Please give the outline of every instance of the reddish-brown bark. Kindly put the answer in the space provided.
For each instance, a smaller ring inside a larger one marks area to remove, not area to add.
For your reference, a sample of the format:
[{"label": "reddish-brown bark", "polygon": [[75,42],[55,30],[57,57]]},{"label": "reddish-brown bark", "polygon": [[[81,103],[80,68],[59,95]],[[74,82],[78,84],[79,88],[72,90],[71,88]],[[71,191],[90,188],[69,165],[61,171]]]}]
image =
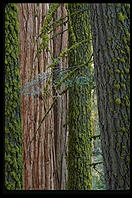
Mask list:
[{"label": "reddish-brown bark", "polygon": [[[65,157],[67,149],[66,147],[67,143],[67,135],[68,131],[66,121],[67,123],[67,108],[68,98],[68,94],[66,93],[60,98],[59,98],[54,107],[54,123],[55,143],[55,148],[57,160],[57,170],[59,182],[59,188],[61,189],[65,189],[66,181],[66,159]],[[67,49],[68,39],[68,32],[64,30],[68,29],[67,24],[64,25],[64,24],[54,29],[54,35],[56,35],[61,32],[63,32],[63,33],[58,35],[58,36],[53,39],[53,52],[54,58],[57,58],[61,52],[62,51]],[[54,21],[58,20],[58,19],[67,15],[66,10],[63,3],[58,9],[54,17]],[[56,65],[56,67],[61,69],[67,67],[67,57],[63,57],[62,60],[63,65]],[[56,94],[54,89],[54,94]]]},{"label": "reddish-brown bark", "polygon": [[[41,95],[34,95],[36,96],[22,94],[21,99],[22,103],[21,107],[22,111],[23,133],[23,152],[24,174],[24,190],[41,190],[64,189],[66,181],[65,175],[66,167],[64,148],[66,141],[67,128],[62,127],[64,126],[66,120],[67,98],[66,94],[60,98],[56,105],[54,109],[51,110],[42,124],[40,128],[36,137],[32,140],[34,134],[38,127],[40,122],[52,103],[53,101],[52,97],[54,93],[52,93],[52,86],[51,88],[51,96],[47,99],[42,99]],[[40,32],[42,26],[49,8],[49,4],[44,3],[39,5],[32,3],[19,3],[19,29],[20,51],[20,70],[22,82],[22,88],[26,83],[31,81],[31,71],[32,73],[32,77],[34,77],[39,73],[50,71],[46,67],[51,63],[51,59],[49,54],[44,48],[39,56],[35,60],[34,68],[32,68],[32,63],[36,53],[41,41],[39,38],[36,46],[34,46],[34,41]],[[67,33],[65,32],[62,37],[61,35],[54,39],[54,41],[49,41],[49,47],[53,53],[54,57],[57,57],[61,50],[66,49],[67,37]],[[55,18],[57,18],[66,15],[63,3],[58,10]],[[56,31],[62,30],[65,27],[58,27]],[[67,66],[65,58],[63,61],[65,66]],[[29,152],[29,145],[31,141],[30,152]],[[41,85],[42,90],[45,85]],[[61,155],[61,161],[58,160]],[[55,121],[55,117],[57,118]]]}]

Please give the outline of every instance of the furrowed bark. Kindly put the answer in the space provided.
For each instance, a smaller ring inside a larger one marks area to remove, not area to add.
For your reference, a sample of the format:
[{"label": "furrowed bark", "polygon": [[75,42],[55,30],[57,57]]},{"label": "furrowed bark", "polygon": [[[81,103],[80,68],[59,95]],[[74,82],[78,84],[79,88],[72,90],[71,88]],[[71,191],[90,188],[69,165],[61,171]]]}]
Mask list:
[{"label": "furrowed bark", "polygon": [[103,156],[104,160],[105,176],[107,187],[107,189],[112,190],[126,190],[130,188],[130,131],[129,127],[130,123],[130,103],[129,99],[130,95],[130,75],[129,73],[130,65],[130,5],[131,4],[110,3],[106,4],[90,4],[93,44],[94,62],[97,93],[98,108],[100,125]]},{"label": "furrowed bark", "polygon": [[[54,139],[53,111],[51,110],[42,124],[34,140],[31,144],[30,152],[27,157],[27,152],[31,141],[34,135],[34,133],[37,129],[44,115],[47,111],[53,101],[51,96],[47,100],[43,100],[41,94],[35,95],[26,95],[22,94],[22,110],[23,132],[23,145],[24,149],[23,153],[24,171],[24,190],[40,190],[44,189],[49,190],[58,188],[55,183],[56,179],[54,173],[56,169],[56,164],[54,143]],[[19,4],[19,28],[20,50],[20,63],[21,69],[22,87],[28,82],[30,82],[31,72],[32,74],[32,78],[37,76],[38,73],[47,72],[51,70],[46,68],[51,62],[49,53],[44,48],[41,54],[37,57],[34,64],[32,64],[37,51],[40,45],[41,38],[39,38],[36,45],[34,45],[34,42],[38,35],[39,35],[47,13],[49,8],[49,4],[38,4],[27,3],[25,4]],[[44,85],[40,85],[39,86],[44,90]],[[52,42],[49,42],[49,47],[51,47]]]}]

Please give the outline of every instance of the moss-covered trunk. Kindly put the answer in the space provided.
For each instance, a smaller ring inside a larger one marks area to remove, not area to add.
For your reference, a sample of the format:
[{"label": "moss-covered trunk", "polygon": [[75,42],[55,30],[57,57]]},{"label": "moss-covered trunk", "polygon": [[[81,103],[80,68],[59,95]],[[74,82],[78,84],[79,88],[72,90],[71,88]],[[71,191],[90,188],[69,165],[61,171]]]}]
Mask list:
[{"label": "moss-covered trunk", "polygon": [[17,9],[17,5],[13,4],[14,3],[8,4],[6,4],[5,9],[5,188],[9,190],[21,190],[22,188],[22,168],[23,170],[22,161],[22,131],[21,127],[20,104],[20,76],[19,72],[18,49],[18,22]]},{"label": "moss-covered trunk", "polygon": [[[67,189],[72,190],[84,190],[91,189],[91,165],[90,167],[91,159],[91,151],[92,147],[90,138],[92,133],[90,120],[91,114],[91,84],[84,83],[84,78],[89,80],[92,70],[91,63],[86,63],[85,67],[77,71],[72,78],[72,86],[69,91],[69,128],[68,151],[68,178]],[[77,48],[69,54],[69,67],[78,66],[86,62],[90,59],[91,55],[91,47],[90,32],[89,17],[88,4],[79,4],[75,3],[75,4],[68,4],[69,18],[69,47],[75,44],[75,42],[79,42],[85,39],[90,39],[84,43]]]},{"label": "moss-covered trunk", "polygon": [[91,19],[92,25],[93,47],[94,56],[95,74],[97,90],[98,108],[101,133],[102,146],[104,162],[105,174],[106,179],[107,189],[114,190],[124,190],[129,189],[130,185],[130,168],[129,161],[130,141],[129,143],[130,133],[129,127],[130,121],[130,104],[129,100],[130,92],[130,79],[129,72],[130,64],[129,59],[130,31],[130,4],[109,3],[107,4],[91,4]]}]

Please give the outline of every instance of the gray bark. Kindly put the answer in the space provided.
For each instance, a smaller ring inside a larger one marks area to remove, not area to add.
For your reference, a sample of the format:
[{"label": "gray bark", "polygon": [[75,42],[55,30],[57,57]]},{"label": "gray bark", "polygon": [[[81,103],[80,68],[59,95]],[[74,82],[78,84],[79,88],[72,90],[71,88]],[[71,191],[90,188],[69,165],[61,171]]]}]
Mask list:
[{"label": "gray bark", "polygon": [[130,123],[130,104],[129,100],[130,94],[130,77],[129,73],[130,63],[129,49],[130,43],[130,13],[129,4],[123,4],[115,3],[109,4],[90,4],[91,17],[92,31],[93,43],[94,61],[97,96],[99,117],[101,133],[102,148],[103,154],[105,174],[107,189],[112,190],[125,190],[129,189],[130,185],[130,131],[129,127]]}]

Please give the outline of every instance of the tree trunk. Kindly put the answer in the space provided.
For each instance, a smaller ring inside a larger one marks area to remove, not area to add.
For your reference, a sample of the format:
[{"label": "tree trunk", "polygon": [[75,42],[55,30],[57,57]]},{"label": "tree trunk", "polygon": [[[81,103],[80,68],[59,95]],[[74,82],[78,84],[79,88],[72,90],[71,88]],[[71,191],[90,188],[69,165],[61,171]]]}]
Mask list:
[{"label": "tree trunk", "polygon": [[[35,90],[36,92],[38,88],[37,85],[34,90],[31,90],[30,94],[26,96],[26,92],[22,94],[22,110],[23,132],[23,143],[24,151],[23,155],[24,169],[24,190],[46,190],[65,189],[65,180],[66,164],[64,156],[65,156],[66,132],[68,130],[63,127],[66,117],[66,111],[67,95],[62,96],[57,103],[55,108],[50,111],[41,126],[35,138],[33,140],[34,134],[40,123],[43,117],[50,107],[53,101],[53,97],[55,96],[54,89],[52,92],[52,87],[51,82],[48,88],[49,92],[49,97],[45,95],[47,92],[43,91],[44,95],[40,94],[35,94]],[[41,4],[29,4],[19,4],[19,27],[20,49],[20,62],[21,68],[22,88],[27,82],[31,82],[39,73],[42,74],[42,72],[51,72],[51,69],[47,68],[52,62],[52,56],[57,57],[61,50],[66,49],[67,37],[66,33],[54,39],[54,44],[52,40],[49,41],[48,45],[50,52],[46,51],[46,49],[43,49],[39,56],[36,59],[32,69],[32,63],[42,40],[41,38],[38,39],[36,47],[34,46],[34,42],[37,37],[40,33],[42,27],[45,22],[46,16],[48,12],[50,5],[45,3]],[[66,15],[65,10],[63,4],[57,11],[56,18]],[[45,85],[47,81],[44,83],[38,86],[43,90],[45,89]],[[58,27],[54,32],[58,32],[63,27]],[[51,32],[48,36],[52,37],[55,35]],[[66,59],[64,59],[63,62],[66,67]],[[30,148],[30,153],[29,150],[29,145],[31,145]],[[32,72],[32,79],[30,78]]]},{"label": "tree trunk", "polygon": [[7,3],[5,7],[5,188],[8,190],[21,190],[23,185],[22,178],[23,169],[22,160],[22,137],[21,139],[22,133],[21,123],[20,106],[20,79],[18,55],[18,18],[17,14],[18,9],[16,4],[11,3]]},{"label": "tree trunk", "polygon": [[86,190],[91,189],[92,180],[91,169],[91,157],[92,153],[91,136],[92,135],[90,118],[91,116],[91,84],[85,84],[77,83],[86,78],[86,79],[90,78],[92,70],[91,63],[87,64],[91,56],[92,52],[91,48],[90,33],[89,17],[88,4],[69,4],[68,8],[69,12],[69,48],[76,43],[74,42],[79,42],[83,40],[88,39],[85,43],[79,45],[79,47],[72,51],[69,55],[69,67],[77,66],[78,68],[80,64],[85,64],[85,67],[82,68],[75,73],[72,78],[72,86],[69,91],[69,128],[68,151],[68,182],[67,186],[68,190]]},{"label": "tree trunk", "polygon": [[[47,99],[43,99],[41,94],[31,95],[33,94],[28,95],[22,94],[22,110],[23,132],[23,143],[24,151],[23,155],[24,169],[24,190],[39,190],[43,189],[49,190],[58,188],[58,184],[56,182],[56,163],[54,143],[54,136],[53,111],[51,110],[42,124],[36,136],[32,142],[34,134],[38,127],[44,115],[47,111],[53,101],[51,96]],[[20,64],[21,68],[22,88],[26,83],[31,81],[30,77],[32,72],[33,75],[32,78],[35,78],[39,73],[51,71],[46,68],[51,63],[51,59],[49,53],[44,48],[41,54],[37,57],[33,69],[32,66],[33,60],[39,47],[41,39],[38,39],[37,45],[34,47],[34,42],[38,35],[39,35],[47,13],[48,12],[49,4],[35,4],[28,3],[24,4],[19,4],[19,27],[20,49]],[[44,84],[39,85],[42,90],[44,90]],[[29,145],[31,144],[30,149],[29,153]],[[49,42],[49,46],[51,46],[51,42]],[[31,91],[34,92],[35,90]]]},{"label": "tree trunk", "polygon": [[[55,149],[57,161],[57,171],[58,175],[59,189],[65,190],[66,186],[66,173],[67,167],[66,162],[66,158],[65,158],[67,150],[67,143],[68,131],[66,121],[67,123],[67,110],[68,98],[68,94],[66,93],[60,97],[54,106],[54,129],[55,145]],[[68,25],[66,23],[64,26],[64,21],[66,21],[66,19],[62,20],[63,24],[58,26],[59,27],[54,28],[53,35],[57,35],[53,40],[53,58],[57,58],[62,51],[67,49],[68,37],[68,32],[64,30],[66,30]],[[68,68],[67,67],[67,58],[63,57],[60,64],[55,65],[54,70],[54,77],[52,78],[59,78],[60,73],[59,71],[58,76],[56,72],[58,68],[60,70]],[[64,4],[61,4],[56,13],[54,17],[54,22],[59,19],[66,16],[67,14]],[[54,95],[57,95],[56,91],[53,86],[53,89]],[[62,87],[61,89],[58,91],[62,91]],[[63,32],[60,34],[58,33]]]},{"label": "tree trunk", "polygon": [[130,105],[129,101],[130,93],[130,79],[129,72],[130,64],[129,60],[130,30],[130,4],[123,4],[115,3],[111,4],[90,4],[91,14],[92,31],[93,41],[94,62],[95,70],[95,74],[97,90],[97,96],[99,117],[101,132],[101,136],[103,155],[104,161],[105,177],[106,181],[107,189],[112,190],[124,190],[129,189],[130,185],[130,167],[129,163],[130,159],[130,140],[129,142],[130,134],[129,126],[130,122],[130,111],[129,107]]}]

